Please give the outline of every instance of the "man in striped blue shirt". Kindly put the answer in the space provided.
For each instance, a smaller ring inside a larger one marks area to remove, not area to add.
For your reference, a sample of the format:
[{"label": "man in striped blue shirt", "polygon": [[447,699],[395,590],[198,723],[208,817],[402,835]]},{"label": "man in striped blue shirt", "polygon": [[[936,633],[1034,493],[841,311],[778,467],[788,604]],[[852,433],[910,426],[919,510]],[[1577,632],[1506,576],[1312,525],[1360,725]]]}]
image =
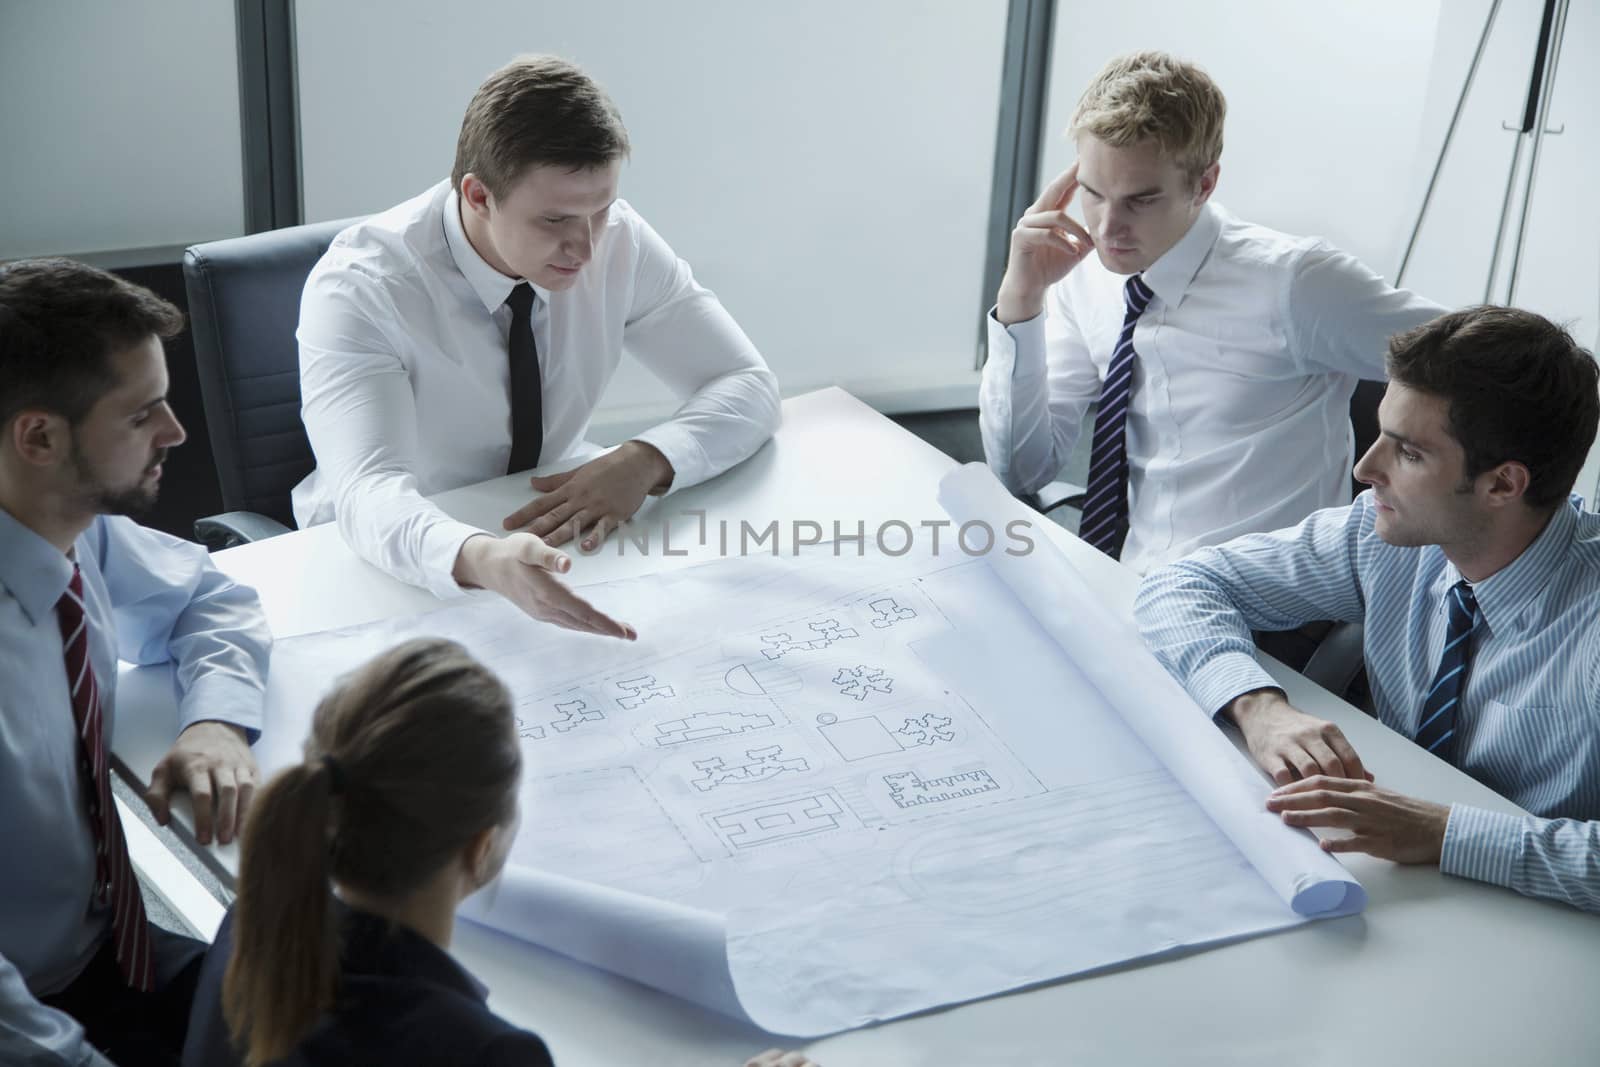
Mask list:
[{"label": "man in striped blue shirt", "polygon": [[[1198,552],[1149,575],[1140,589],[1135,612],[1147,643],[1202,707],[1238,725],[1254,758],[1280,785],[1267,802],[1291,826],[1344,828],[1350,835],[1322,843],[1328,851],[1361,851],[1403,863],[1436,863],[1445,871],[1600,912],[1600,581],[1600,519],[1567,503],[1600,421],[1600,392],[1594,360],[1566,331],[1537,315],[1511,308],[1481,307],[1455,312],[1391,339],[1388,360],[1391,383],[1378,413],[1382,434],[1354,471],[1370,487],[1349,507],[1317,511],[1295,528],[1248,536]],[[1368,678],[1379,719],[1535,814],[1517,818],[1460,804],[1438,806],[1377,785],[1337,726],[1295,710],[1254,658],[1250,629],[1284,630],[1318,619],[1362,621]]]}]

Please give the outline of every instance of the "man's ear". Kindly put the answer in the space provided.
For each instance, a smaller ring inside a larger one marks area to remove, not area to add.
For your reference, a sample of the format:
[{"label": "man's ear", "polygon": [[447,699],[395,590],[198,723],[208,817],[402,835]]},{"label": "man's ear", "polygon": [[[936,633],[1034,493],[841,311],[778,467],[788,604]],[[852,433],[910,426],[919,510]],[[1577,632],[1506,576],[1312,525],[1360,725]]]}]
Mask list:
[{"label": "man's ear", "polygon": [[489,212],[489,204],[492,197],[486,184],[474,174],[470,172],[463,176],[458,194],[463,205],[481,218],[487,219]]},{"label": "man's ear", "polygon": [[66,419],[59,414],[36,410],[24,410],[16,415],[6,427],[4,433],[5,442],[24,462],[34,466],[45,467],[61,461],[70,453],[71,430]]},{"label": "man's ear", "polygon": [[1531,478],[1528,468],[1522,463],[1515,461],[1507,461],[1481,475],[1479,479],[1487,479],[1487,502],[1493,507],[1503,507],[1522,501],[1527,491]]},{"label": "man's ear", "polygon": [[1216,187],[1220,172],[1220,162],[1213,162],[1202,172],[1197,186],[1195,201],[1196,205],[1205,203],[1213,193]]}]

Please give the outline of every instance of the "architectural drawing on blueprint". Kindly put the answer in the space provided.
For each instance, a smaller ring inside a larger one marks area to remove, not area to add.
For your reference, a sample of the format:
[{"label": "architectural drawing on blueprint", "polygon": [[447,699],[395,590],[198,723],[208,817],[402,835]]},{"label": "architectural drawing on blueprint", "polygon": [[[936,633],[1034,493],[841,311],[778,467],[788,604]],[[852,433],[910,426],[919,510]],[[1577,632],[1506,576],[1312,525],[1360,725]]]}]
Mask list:
[{"label": "architectural drawing on blueprint", "polygon": [[775,726],[774,716],[758,712],[741,712],[737,711],[711,712],[700,711],[682,718],[655,723],[651,739],[655,745],[663,747],[711,738],[728,736]]},{"label": "architectural drawing on blueprint", "polygon": [[546,735],[545,728],[535,723],[532,723],[520,716],[516,716],[516,723],[519,738],[527,740],[542,740]]},{"label": "architectural drawing on blueprint", "polygon": [[748,696],[783,696],[801,692],[804,681],[798,673],[774,664],[765,662],[739,663],[722,673],[722,684],[733,693]]},{"label": "architectural drawing on blueprint", "polygon": [[555,711],[559,713],[559,717],[549,722],[550,726],[559,733],[565,733],[585,722],[605,721],[605,715],[599,709],[591,708],[585,700],[579,698],[568,701],[557,702],[553,705]]},{"label": "architectural drawing on blueprint", "polygon": [[743,762],[729,763],[726,757],[716,756],[694,761],[693,765],[701,775],[690,780],[691,785],[703,792],[712,790],[720,786],[751,784],[768,780],[786,772],[800,773],[810,769],[810,762],[802,757],[787,758],[781,744],[745,750]]},{"label": "architectural drawing on blueprint", "polygon": [[926,779],[921,778],[916,772],[900,772],[883,776],[883,781],[889,788],[890,799],[901,809],[908,809],[924,805],[942,803],[1000,789],[999,785],[987,770],[978,769],[968,772]]},{"label": "architectural drawing on blueprint", "polygon": [[851,667],[843,667],[832,677],[833,684],[838,687],[841,695],[863,702],[870,693],[889,694],[893,692],[893,678],[889,677],[882,668],[862,665]]},{"label": "architectural drawing on blueprint", "polygon": [[788,654],[801,651],[812,651],[824,649],[841,640],[859,638],[859,631],[846,627],[836,618],[826,618],[806,625],[811,637],[803,635],[798,639],[791,636],[791,631],[762,633],[760,640],[764,644],[763,655],[769,660],[777,660]]},{"label": "architectural drawing on blueprint", "polygon": [[819,732],[845,762],[853,762],[881,755],[952,742],[956,739],[952,718],[932,711],[916,717],[906,717],[896,729],[889,729],[878,715],[839,721],[824,721],[826,717],[819,717]]},{"label": "architectural drawing on blueprint", "polygon": [[633,710],[650,701],[670,699],[676,696],[673,687],[666,685],[657,685],[654,675],[646,674],[637,677],[619,680],[614,685],[625,694],[617,699],[618,706],[625,710]]},{"label": "architectural drawing on blueprint", "polygon": [[844,824],[845,807],[830,790],[746,806],[705,816],[713,829],[730,849],[741,850],[807,837],[840,829]]},{"label": "architectural drawing on blueprint", "polygon": [[883,597],[869,601],[868,606],[874,611],[875,615],[870,624],[876,629],[884,629],[901,622],[917,618],[917,613],[912,609],[901,606],[894,597]]},{"label": "architectural drawing on blueprint", "polygon": [[894,731],[895,735],[911,745],[930,746],[940,742],[950,742],[955,740],[951,718],[933,713],[928,713],[916,718],[907,718],[899,728]]}]

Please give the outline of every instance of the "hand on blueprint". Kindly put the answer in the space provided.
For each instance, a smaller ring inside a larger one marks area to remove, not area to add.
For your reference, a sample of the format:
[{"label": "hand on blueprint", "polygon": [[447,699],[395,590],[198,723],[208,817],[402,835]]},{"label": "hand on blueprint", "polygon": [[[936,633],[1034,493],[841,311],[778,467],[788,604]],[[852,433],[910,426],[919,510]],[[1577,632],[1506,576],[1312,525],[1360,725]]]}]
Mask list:
[{"label": "hand on blueprint", "polygon": [[217,721],[202,721],[185,728],[170,751],[154,769],[145,799],[160,825],[166,826],[170,819],[170,800],[173,792],[182,787],[190,792],[197,842],[210,845],[214,828],[218,843],[225,845],[232,841],[250,805],[258,777],[257,765],[242,728]]},{"label": "hand on blueprint", "polygon": [[1371,780],[1358,755],[1337,726],[1302,712],[1290,705],[1281,689],[1263,689],[1240,695],[1225,709],[1243,733],[1251,755],[1259,766],[1279,785],[1321,774],[1339,778]]},{"label": "hand on blueprint", "polygon": [[772,1049],[752,1058],[746,1062],[745,1067],[820,1067],[801,1052],[786,1052],[782,1050]]},{"label": "hand on blueprint", "polygon": [[1066,213],[1078,188],[1076,163],[1050,183],[1017,223],[1011,235],[1008,263],[997,297],[996,314],[1002,324],[1009,325],[1035,317],[1042,311],[1045,292],[1074,268],[1095,246],[1090,234]]},{"label": "hand on blueprint", "polygon": [[549,546],[540,538],[528,533],[512,533],[501,539],[483,534],[466,539],[461,548],[452,574],[462,586],[488,589],[501,594],[531,617],[577,631],[632,640],[638,636],[632,627],[605,615],[553,577],[570,569],[571,558]]},{"label": "hand on blueprint", "polygon": [[1380,788],[1366,779],[1356,780],[1317,775],[1280,787],[1267,797],[1267,810],[1280,813],[1285,824],[1303,828],[1320,827],[1348,830],[1349,836],[1321,840],[1321,847],[1327,852],[1362,852],[1395,862],[1436,864],[1440,861],[1450,808]]},{"label": "hand on blueprint", "polygon": [[648,494],[666,491],[675,473],[660,451],[640,441],[629,441],[612,451],[565,473],[529,479],[532,488],[544,494],[502,520],[508,531],[524,527],[553,546],[563,545],[583,533],[582,550],[593,551],[615,527],[635,514]]}]

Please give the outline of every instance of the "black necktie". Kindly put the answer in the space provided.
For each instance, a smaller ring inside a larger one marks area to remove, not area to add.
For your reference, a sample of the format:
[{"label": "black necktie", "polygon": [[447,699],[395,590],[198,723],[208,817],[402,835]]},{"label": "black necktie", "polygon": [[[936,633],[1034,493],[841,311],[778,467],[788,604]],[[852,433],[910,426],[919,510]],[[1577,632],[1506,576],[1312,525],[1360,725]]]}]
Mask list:
[{"label": "black necktie", "polygon": [[530,469],[538,465],[542,448],[543,431],[541,374],[532,326],[532,310],[535,294],[530,284],[523,282],[514,287],[505,303],[512,309],[509,344],[511,447],[507,473]]}]

